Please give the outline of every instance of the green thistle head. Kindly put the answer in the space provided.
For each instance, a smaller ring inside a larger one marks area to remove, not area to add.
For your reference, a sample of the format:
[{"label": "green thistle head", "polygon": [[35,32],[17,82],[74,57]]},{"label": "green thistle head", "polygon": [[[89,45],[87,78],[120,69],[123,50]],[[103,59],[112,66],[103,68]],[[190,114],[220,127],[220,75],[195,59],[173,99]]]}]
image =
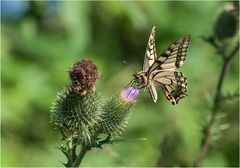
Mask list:
[{"label": "green thistle head", "polygon": [[219,40],[223,40],[227,38],[231,38],[235,36],[237,34],[239,22],[238,17],[237,10],[238,12],[237,6],[234,6],[234,4],[232,1],[230,4],[226,4],[225,7],[227,9],[225,9],[220,13],[215,22],[214,29],[214,34]]},{"label": "green thistle head", "polygon": [[83,95],[78,94],[71,86],[66,86],[59,94],[58,92],[57,100],[55,104],[53,105],[52,109],[53,115],[52,113],[51,119],[52,123],[59,128],[62,128],[67,130],[71,132],[77,132],[82,129],[88,126],[92,126],[100,120],[100,114],[101,112],[99,104],[100,102],[98,97],[96,93],[92,91],[83,96]]},{"label": "green thistle head", "polygon": [[122,91],[120,95],[117,95],[108,100],[103,106],[103,110],[102,119],[100,123],[100,126],[103,133],[112,134],[117,134],[124,130],[125,125],[127,121],[129,112],[131,107],[134,105],[139,94],[139,90],[137,88],[131,87],[127,87]]}]

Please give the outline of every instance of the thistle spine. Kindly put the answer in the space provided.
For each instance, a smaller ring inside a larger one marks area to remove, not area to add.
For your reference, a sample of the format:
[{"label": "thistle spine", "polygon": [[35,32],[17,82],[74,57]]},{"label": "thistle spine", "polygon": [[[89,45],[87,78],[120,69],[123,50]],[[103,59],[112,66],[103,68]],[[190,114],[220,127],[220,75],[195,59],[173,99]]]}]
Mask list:
[{"label": "thistle spine", "polygon": [[87,140],[90,141],[91,139],[90,131],[96,123],[97,125],[100,121],[101,119],[101,109],[99,97],[97,96],[96,92],[92,91],[89,92],[85,95],[81,95],[76,92],[71,86],[67,86],[58,94],[56,103],[53,105],[52,109],[52,113],[50,117],[50,121],[55,127],[70,133],[79,135],[83,140]]}]

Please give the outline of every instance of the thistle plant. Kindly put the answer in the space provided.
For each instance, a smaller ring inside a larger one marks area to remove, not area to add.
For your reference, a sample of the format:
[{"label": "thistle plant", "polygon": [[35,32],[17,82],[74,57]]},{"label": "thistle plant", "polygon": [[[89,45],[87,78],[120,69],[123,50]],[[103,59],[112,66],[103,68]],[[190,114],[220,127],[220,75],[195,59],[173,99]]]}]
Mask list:
[{"label": "thistle plant", "polygon": [[[67,167],[79,167],[83,158],[88,150],[92,148],[101,148],[103,144],[108,144],[132,141],[127,139],[113,139],[123,131],[128,118],[128,115],[132,106],[134,105],[139,94],[139,89],[132,87],[126,87],[120,92],[108,99],[104,100],[98,95],[95,89],[95,83],[99,78],[99,73],[95,64],[94,64],[89,60],[81,60],[73,65],[69,70],[70,82],[58,93],[56,102],[53,104],[50,117],[50,121],[53,126],[61,132],[63,142],[59,148],[64,153],[67,158],[67,163],[62,163]],[[77,153],[77,149],[80,145],[80,153]],[[143,140],[141,139],[135,139],[134,141]]]},{"label": "thistle plant", "polygon": [[239,97],[239,91],[235,92],[237,93],[225,94],[223,92],[223,83],[227,73],[228,68],[230,65],[230,63],[239,50],[239,37],[236,35],[238,30],[239,14],[239,4],[238,0],[233,2],[226,2],[224,8],[219,15],[215,23],[213,31],[213,35],[207,36],[202,37],[204,41],[211,45],[216,51],[222,60],[222,65],[220,73],[216,87],[216,90],[214,94],[213,99],[211,102],[212,106],[210,119],[204,127],[202,143],[201,145],[199,154],[194,164],[195,168],[200,166],[208,150],[209,145],[216,139],[215,137],[219,136],[222,130],[230,127],[228,123],[223,124],[218,120],[223,118],[223,114],[219,112],[221,112],[221,103],[226,100]]}]

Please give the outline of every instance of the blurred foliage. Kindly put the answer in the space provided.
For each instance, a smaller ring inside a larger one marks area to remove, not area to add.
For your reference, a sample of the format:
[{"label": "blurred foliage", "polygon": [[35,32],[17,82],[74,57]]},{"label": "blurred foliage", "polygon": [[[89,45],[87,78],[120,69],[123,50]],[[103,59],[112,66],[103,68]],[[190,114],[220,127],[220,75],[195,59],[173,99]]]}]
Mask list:
[{"label": "blurred foliage", "polygon": [[[173,107],[162,95],[158,103],[154,104],[147,93],[142,93],[134,109],[123,137],[134,138],[146,137],[147,141],[104,146],[104,150],[91,150],[83,160],[83,166],[156,166],[158,162],[164,159],[162,163],[168,163],[172,166],[191,166],[198,154],[202,136],[202,128],[210,111],[211,102],[207,101],[212,97],[217,82],[220,69],[220,60],[214,50],[201,40],[200,36],[212,34],[215,20],[222,8],[224,2],[214,1],[193,2],[187,1],[166,1],[150,2],[144,1],[118,2],[112,1],[108,2],[52,1],[1,1],[1,36],[2,40],[1,47],[2,63],[1,61],[2,89],[1,124],[2,128],[1,137],[2,166],[62,166],[60,161],[65,162],[63,154],[56,148],[60,143],[60,134],[52,128],[48,122],[51,103],[55,101],[57,92],[68,82],[67,70],[76,61],[83,58],[91,59],[98,67],[101,73],[101,78],[97,84],[97,89],[104,97],[111,96],[121,90],[129,81],[134,73],[141,69],[147,42],[152,26],[157,25],[156,41],[158,54],[176,39],[186,34],[192,35],[192,41],[185,65],[180,69],[188,78],[188,96],[177,105]],[[226,116],[225,120],[230,124],[230,128],[225,131],[222,136],[209,150],[202,166],[239,166],[239,133],[238,98],[221,104]],[[239,58],[235,57],[230,66],[223,88],[225,93],[233,93],[238,90]],[[168,146],[168,150],[163,150],[163,146]]]}]

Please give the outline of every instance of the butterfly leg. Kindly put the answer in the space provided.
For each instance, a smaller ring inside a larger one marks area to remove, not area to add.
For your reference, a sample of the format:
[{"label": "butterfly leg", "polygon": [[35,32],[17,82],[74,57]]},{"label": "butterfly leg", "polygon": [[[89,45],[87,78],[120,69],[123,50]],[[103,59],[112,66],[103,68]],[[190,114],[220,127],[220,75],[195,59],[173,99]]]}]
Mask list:
[{"label": "butterfly leg", "polygon": [[125,87],[125,88],[130,86],[134,86],[135,84],[135,83],[134,79],[130,81]]}]

